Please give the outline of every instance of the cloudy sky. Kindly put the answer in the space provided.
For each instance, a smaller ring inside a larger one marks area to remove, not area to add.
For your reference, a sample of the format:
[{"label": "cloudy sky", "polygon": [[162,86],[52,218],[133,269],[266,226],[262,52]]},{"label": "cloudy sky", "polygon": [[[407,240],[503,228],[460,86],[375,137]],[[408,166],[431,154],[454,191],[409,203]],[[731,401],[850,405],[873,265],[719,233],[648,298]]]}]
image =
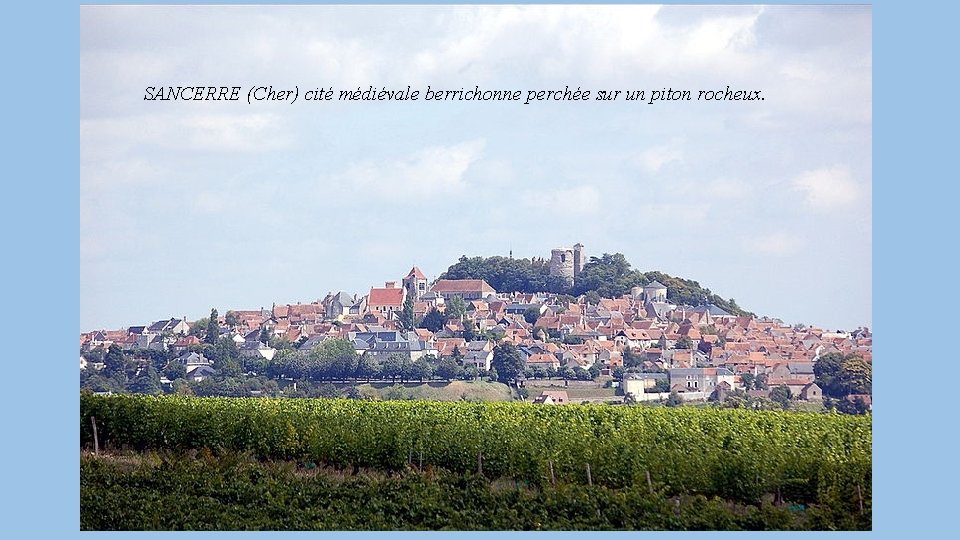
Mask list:
[{"label": "cloudy sky", "polygon": [[[415,263],[432,279],[463,255],[549,256],[550,248],[583,243],[589,255],[620,252],[640,271],[657,270],[691,279],[759,314],[794,322],[848,329],[871,324],[871,11],[869,6],[267,6],[81,6],[80,329],[117,328],[174,316],[202,317],[214,306],[223,311],[316,300],[331,291],[361,292],[403,276]],[[146,86],[235,86],[309,89],[362,87],[520,90],[577,88],[598,90],[691,90],[695,101],[653,102],[610,101],[523,103],[457,102],[312,102],[280,103],[144,101]],[[762,91],[763,101],[697,102],[697,90],[726,89]]]}]

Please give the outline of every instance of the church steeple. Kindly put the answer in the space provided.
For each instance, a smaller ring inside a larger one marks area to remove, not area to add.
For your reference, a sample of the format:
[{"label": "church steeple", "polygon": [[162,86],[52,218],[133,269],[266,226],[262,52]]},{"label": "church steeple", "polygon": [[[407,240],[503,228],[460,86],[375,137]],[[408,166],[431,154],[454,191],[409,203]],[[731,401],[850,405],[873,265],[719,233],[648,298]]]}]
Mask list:
[{"label": "church steeple", "polygon": [[413,266],[407,276],[402,279],[403,285],[407,290],[407,294],[413,297],[414,301],[419,301],[424,293],[425,294],[427,290],[427,278],[418,267]]}]

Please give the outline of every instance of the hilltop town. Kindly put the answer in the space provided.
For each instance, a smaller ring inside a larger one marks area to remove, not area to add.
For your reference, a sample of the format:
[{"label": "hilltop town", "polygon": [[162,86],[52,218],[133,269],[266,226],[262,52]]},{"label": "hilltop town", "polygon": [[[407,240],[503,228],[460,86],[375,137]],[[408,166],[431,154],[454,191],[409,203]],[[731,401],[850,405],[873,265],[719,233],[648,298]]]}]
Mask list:
[{"label": "hilltop town", "polygon": [[[88,331],[80,335],[81,387],[100,392],[123,391],[239,395],[316,395],[370,397],[357,389],[357,383],[498,380],[512,388],[507,396],[539,403],[708,401],[754,407],[837,401],[841,409],[863,412],[870,408],[872,336],[868,328],[840,331],[788,324],[776,319],[731,313],[708,301],[695,306],[676,302],[669,286],[654,280],[616,297],[499,291],[483,279],[430,279],[415,265],[404,277],[371,288],[363,294],[332,290],[316,301],[251,309],[212,310],[210,318],[192,321],[176,317],[121,329]],[[571,248],[554,249],[545,264],[551,278],[572,287],[587,266],[581,243]]]}]

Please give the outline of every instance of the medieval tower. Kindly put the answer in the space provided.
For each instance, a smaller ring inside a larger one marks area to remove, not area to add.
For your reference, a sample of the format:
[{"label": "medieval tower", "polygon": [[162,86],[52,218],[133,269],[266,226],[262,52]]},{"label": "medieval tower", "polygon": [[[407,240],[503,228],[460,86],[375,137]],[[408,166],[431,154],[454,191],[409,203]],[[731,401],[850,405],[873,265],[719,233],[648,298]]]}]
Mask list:
[{"label": "medieval tower", "polygon": [[577,279],[584,266],[584,260],[583,245],[578,243],[572,248],[556,248],[551,251],[551,258],[549,268],[549,272],[551,276],[560,277],[571,287]]},{"label": "medieval tower", "polygon": [[410,271],[407,276],[403,278],[402,282],[404,287],[407,291],[407,294],[413,297],[415,301],[420,301],[421,297],[427,292],[427,278],[418,267],[414,266]]}]

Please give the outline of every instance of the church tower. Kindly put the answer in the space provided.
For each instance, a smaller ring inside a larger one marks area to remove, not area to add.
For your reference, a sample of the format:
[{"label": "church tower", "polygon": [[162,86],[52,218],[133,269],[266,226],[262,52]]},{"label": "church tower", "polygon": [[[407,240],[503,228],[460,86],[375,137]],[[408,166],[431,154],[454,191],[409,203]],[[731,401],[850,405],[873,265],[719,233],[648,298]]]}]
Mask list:
[{"label": "church tower", "polygon": [[420,300],[423,294],[427,293],[427,278],[415,265],[402,281],[404,287],[407,291],[408,295],[412,296],[415,302]]}]

